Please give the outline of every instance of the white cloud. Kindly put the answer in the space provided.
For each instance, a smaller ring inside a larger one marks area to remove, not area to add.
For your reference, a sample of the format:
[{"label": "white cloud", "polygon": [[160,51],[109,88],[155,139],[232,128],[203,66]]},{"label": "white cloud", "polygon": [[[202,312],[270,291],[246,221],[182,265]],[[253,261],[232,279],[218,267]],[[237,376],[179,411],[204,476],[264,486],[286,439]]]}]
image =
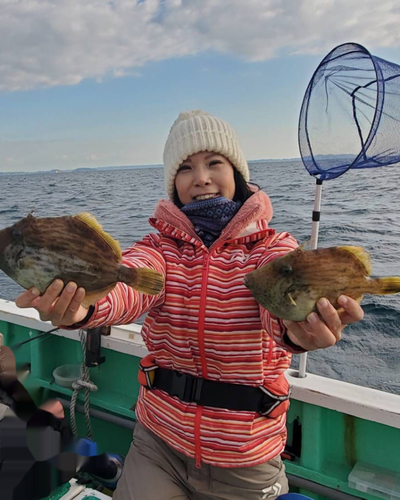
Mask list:
[{"label": "white cloud", "polygon": [[146,0],[139,2],[129,0],[0,0],[0,24],[1,40],[0,63],[0,90],[6,91],[63,85],[74,85],[86,78],[93,78],[100,82],[104,76],[121,77],[127,74],[138,74],[138,69],[147,62],[194,54],[207,50],[212,50],[232,55],[248,61],[260,61],[286,54],[325,53],[340,42],[357,41],[370,48],[400,46],[400,9],[396,0],[248,0]]}]

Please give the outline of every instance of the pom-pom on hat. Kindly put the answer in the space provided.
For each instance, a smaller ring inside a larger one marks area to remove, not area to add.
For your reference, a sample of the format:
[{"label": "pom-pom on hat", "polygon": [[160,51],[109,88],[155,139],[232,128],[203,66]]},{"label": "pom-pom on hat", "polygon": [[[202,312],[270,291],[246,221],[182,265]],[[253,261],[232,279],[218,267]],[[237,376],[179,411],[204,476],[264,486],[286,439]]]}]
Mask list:
[{"label": "pom-pom on hat", "polygon": [[175,178],[179,167],[188,157],[194,154],[205,151],[215,152],[226,157],[241,174],[247,183],[250,177],[248,165],[241,147],[236,133],[228,123],[209,114],[201,110],[192,110],[194,111],[181,112],[171,127],[170,132],[164,150],[164,175],[166,191],[171,200],[173,199]]}]

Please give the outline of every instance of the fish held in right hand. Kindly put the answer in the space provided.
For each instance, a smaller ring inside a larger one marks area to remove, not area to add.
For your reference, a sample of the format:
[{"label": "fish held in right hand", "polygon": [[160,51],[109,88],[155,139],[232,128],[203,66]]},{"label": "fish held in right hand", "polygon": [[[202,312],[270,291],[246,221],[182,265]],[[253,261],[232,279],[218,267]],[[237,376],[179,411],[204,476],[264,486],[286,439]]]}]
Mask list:
[{"label": "fish held in right hand", "polygon": [[81,306],[85,307],[92,305],[108,294],[115,286],[118,281],[123,282],[143,293],[157,295],[164,289],[163,275],[149,268],[130,268],[121,264],[122,252],[118,242],[105,232],[92,214],[82,213],[75,216],[36,218],[31,214],[9,227],[0,231],[0,268],[15,281],[26,289],[35,287],[43,294],[54,280],[59,279],[65,284],[73,282],[87,291]]}]

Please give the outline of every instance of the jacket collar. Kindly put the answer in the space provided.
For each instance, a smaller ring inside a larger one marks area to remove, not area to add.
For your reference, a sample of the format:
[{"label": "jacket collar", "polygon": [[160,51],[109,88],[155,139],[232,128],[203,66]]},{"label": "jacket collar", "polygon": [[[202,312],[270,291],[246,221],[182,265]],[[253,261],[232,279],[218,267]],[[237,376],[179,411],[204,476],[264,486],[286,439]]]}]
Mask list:
[{"label": "jacket collar", "polygon": [[[252,195],[243,205],[235,216],[225,227],[217,241],[235,239],[248,236],[260,232],[262,229],[263,235],[268,226],[268,222],[272,219],[273,209],[269,198],[263,191],[259,190]],[[197,244],[203,244],[195,231],[193,225],[186,215],[170,200],[161,200],[158,204],[155,211],[154,217],[150,219],[150,224],[164,234]]]}]

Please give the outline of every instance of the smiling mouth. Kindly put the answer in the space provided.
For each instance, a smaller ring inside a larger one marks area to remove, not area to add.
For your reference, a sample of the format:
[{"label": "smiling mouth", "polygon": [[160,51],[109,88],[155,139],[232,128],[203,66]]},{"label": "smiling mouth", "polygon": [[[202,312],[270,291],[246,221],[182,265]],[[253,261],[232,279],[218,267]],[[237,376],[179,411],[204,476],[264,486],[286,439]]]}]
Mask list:
[{"label": "smiling mouth", "polygon": [[220,194],[218,193],[211,193],[213,194],[208,194],[198,195],[192,198],[196,201],[201,201],[216,198],[220,196]]}]

